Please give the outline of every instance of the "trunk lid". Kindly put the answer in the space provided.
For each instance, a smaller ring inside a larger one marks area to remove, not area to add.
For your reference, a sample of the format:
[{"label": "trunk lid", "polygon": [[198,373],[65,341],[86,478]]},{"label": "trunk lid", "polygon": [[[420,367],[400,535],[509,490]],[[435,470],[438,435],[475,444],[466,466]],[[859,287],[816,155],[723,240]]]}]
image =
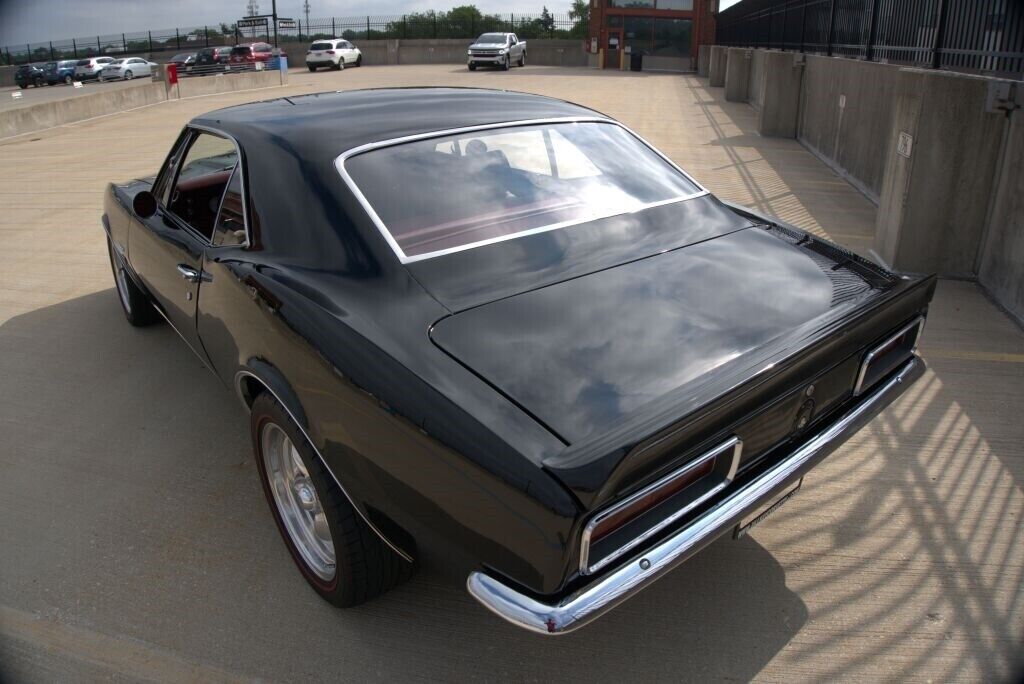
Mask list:
[{"label": "trunk lid", "polygon": [[[645,462],[629,458],[632,448],[757,378],[776,373],[792,358],[879,303],[891,290],[912,286],[846,252],[784,228],[751,227],[473,307],[438,322],[430,333],[435,343],[510,398],[569,445],[565,453],[545,464],[588,506],[598,505],[679,461],[680,453],[647,453]],[[773,388],[760,402],[786,395],[793,385],[821,373],[842,354],[849,355],[898,322],[896,312],[854,333],[830,336],[838,346],[812,360],[809,354],[799,373]],[[829,376],[830,402],[850,395],[856,363]],[[701,425],[702,436],[710,438],[713,426]]]}]

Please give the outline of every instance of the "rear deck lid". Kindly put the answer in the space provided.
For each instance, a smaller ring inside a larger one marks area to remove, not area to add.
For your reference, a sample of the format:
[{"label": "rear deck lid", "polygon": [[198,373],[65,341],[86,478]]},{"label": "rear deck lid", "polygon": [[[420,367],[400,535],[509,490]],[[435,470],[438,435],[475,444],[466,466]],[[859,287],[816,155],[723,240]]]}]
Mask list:
[{"label": "rear deck lid", "polygon": [[776,232],[752,227],[531,290],[462,311],[439,322],[431,332],[435,343],[497,388],[570,444],[604,431],[652,401],[685,387],[716,369],[749,361],[747,357],[780,337],[842,307],[852,307],[872,289],[869,283],[836,266],[837,262],[779,237]]}]

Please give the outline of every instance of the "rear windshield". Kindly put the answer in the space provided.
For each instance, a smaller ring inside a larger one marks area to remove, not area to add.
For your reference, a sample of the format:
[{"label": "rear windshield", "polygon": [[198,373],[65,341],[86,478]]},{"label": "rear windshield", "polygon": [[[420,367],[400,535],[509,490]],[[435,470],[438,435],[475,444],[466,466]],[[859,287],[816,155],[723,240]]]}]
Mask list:
[{"label": "rear windshield", "polygon": [[250,47],[246,46],[244,47],[236,47],[231,49],[231,54],[236,55],[250,55]]},{"label": "rear windshield", "polygon": [[488,33],[480,36],[480,38],[476,41],[479,43],[495,43],[504,44],[507,40],[506,35],[501,33]]},{"label": "rear windshield", "polygon": [[331,50],[334,46],[330,43],[319,42],[321,43],[315,43],[311,45],[311,50]]},{"label": "rear windshield", "polygon": [[622,127],[611,123],[587,122],[504,127],[399,144],[368,151],[338,162],[364,197],[403,259],[419,258],[626,213],[681,200],[703,193],[701,187]]},{"label": "rear windshield", "polygon": [[92,63],[90,59],[82,59],[77,62],[77,66],[88,66]]}]

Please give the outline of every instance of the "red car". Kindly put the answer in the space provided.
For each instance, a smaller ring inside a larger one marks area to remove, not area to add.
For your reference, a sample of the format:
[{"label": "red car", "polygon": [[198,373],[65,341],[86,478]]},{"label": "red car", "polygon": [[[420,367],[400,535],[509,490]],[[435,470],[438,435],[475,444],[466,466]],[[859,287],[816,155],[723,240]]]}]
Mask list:
[{"label": "red car", "polygon": [[260,62],[266,62],[270,60],[272,56],[273,46],[268,43],[258,42],[253,43],[239,44],[232,49],[228,60],[230,64],[236,64]]}]

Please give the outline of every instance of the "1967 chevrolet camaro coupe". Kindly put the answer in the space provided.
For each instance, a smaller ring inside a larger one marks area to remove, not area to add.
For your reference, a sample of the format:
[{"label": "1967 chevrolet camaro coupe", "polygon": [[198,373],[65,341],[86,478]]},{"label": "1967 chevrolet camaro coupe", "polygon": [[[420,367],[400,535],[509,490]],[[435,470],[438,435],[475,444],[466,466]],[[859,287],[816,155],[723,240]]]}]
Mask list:
[{"label": "1967 chevrolet camaro coupe", "polygon": [[658,151],[617,122],[584,107],[537,96],[477,89],[373,89],[285,98],[212,111],[186,125],[156,177],[107,187],[103,220],[119,301],[133,326],[165,319],[249,410],[256,463],[277,526],[300,571],[317,592],[337,606],[352,606],[401,583],[424,558],[456,572],[479,603],[516,625],[544,633],[565,633],[587,623],[659,578],[726,531],[741,535],[794,491],[805,473],[891,402],[924,368],[914,350],[934,288],[934,277],[905,278],[792,226],[717,199]]}]

